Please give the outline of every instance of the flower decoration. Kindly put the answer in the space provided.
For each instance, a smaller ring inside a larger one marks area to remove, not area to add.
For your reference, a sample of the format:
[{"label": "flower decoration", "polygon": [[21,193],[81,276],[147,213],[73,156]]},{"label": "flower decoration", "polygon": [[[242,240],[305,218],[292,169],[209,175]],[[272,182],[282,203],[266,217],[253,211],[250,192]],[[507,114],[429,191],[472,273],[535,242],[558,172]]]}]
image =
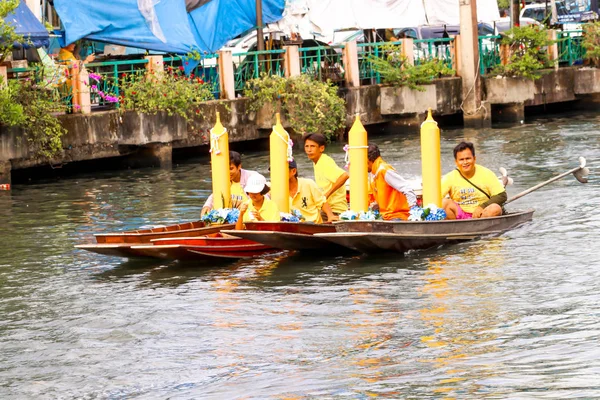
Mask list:
[{"label": "flower decoration", "polygon": [[446,219],[446,214],[444,210],[438,207],[434,204],[430,204],[423,208],[416,206],[411,208],[408,220],[411,221],[438,221]]},{"label": "flower decoration", "polygon": [[280,217],[282,222],[301,222],[305,220],[304,216],[303,216],[299,210],[295,209],[294,209],[290,211],[292,212],[290,213],[286,213],[280,212]]},{"label": "flower decoration", "polygon": [[369,221],[380,220],[382,219],[381,214],[377,211],[369,210],[365,212],[361,211],[359,213],[350,210],[340,213],[340,220],[352,220]]},{"label": "flower decoration", "polygon": [[215,224],[231,224],[237,222],[240,213],[238,208],[224,208],[222,209],[214,209],[210,211],[201,217],[201,221],[208,225]]}]

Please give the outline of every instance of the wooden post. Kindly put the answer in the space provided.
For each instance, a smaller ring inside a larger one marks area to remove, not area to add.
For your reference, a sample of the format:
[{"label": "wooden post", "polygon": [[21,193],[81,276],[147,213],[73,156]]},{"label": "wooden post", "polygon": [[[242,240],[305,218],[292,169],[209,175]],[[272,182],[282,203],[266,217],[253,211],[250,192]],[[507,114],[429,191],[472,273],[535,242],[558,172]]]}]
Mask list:
[{"label": "wooden post", "polygon": [[453,40],[450,45],[451,57],[451,62],[452,68],[453,70],[458,72],[459,70],[459,47],[460,35],[455,35],[457,36],[453,36]]},{"label": "wooden post", "polygon": [[150,75],[159,75],[164,73],[164,63],[163,56],[145,56],[144,59],[148,60],[148,62],[145,67],[146,67],[146,72],[147,76]]},{"label": "wooden post", "polygon": [[285,52],[284,56],[285,62],[285,77],[289,77],[298,76],[301,74],[300,62],[300,58],[298,46],[292,46],[284,46]]},{"label": "wooden post", "polygon": [[501,44],[500,47],[500,55],[501,63],[502,65],[506,65],[509,63],[511,54],[510,53],[510,45],[506,44]]},{"label": "wooden post", "polygon": [[0,66],[0,88],[4,88],[7,85],[8,81],[7,67],[5,66]]},{"label": "wooden post", "polygon": [[346,42],[343,52],[343,64],[345,71],[344,76],[347,87],[360,87],[360,79],[358,57],[357,45],[356,41]]},{"label": "wooden post", "polygon": [[91,114],[91,99],[89,81],[89,74],[82,62],[81,67],[78,78],[77,77],[78,83],[78,99],[77,103],[81,106],[79,111],[83,114]]},{"label": "wooden post", "polygon": [[559,57],[557,39],[558,35],[556,30],[552,29],[547,30],[548,39],[554,42],[548,46],[548,55],[549,59],[552,63],[554,68],[557,70],[559,66]]},{"label": "wooden post", "polygon": [[230,51],[219,51],[218,63],[219,67],[220,91],[220,99],[225,99],[230,100],[235,99],[235,78],[233,65],[232,52]]},{"label": "wooden post", "polygon": [[404,39],[400,39],[401,45],[401,53],[405,58],[406,56],[406,62],[409,64],[414,66],[414,43],[412,38],[402,38]]}]

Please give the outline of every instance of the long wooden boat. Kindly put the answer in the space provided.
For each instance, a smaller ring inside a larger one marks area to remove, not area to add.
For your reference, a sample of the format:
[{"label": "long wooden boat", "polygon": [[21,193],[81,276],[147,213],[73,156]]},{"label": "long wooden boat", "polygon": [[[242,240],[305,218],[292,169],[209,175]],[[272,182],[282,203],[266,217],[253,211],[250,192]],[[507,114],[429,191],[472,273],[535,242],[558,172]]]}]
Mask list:
[{"label": "long wooden boat", "polygon": [[148,257],[167,259],[181,259],[188,260],[231,259],[251,258],[278,251],[280,250],[270,246],[241,238],[221,233],[217,233],[200,237],[165,238],[152,240],[151,244],[131,246],[133,250],[143,254]]},{"label": "long wooden boat", "polygon": [[144,253],[132,248],[132,246],[146,244],[150,244],[152,240],[163,238],[192,237],[207,235],[219,232],[224,229],[230,229],[234,228],[235,224],[213,225],[206,225],[204,222],[196,221],[149,229],[142,229],[129,231],[94,234],[96,243],[76,245],[76,248],[93,252],[100,254],[114,256],[130,258],[133,257],[147,257]]},{"label": "long wooden boat", "polygon": [[246,230],[224,230],[223,233],[239,237],[261,243],[278,249],[299,251],[316,250],[324,251],[329,253],[334,252],[348,252],[347,248],[335,244],[323,238],[314,235],[318,233],[332,233],[336,231],[334,224],[324,224],[284,222],[252,222],[246,224]]},{"label": "long wooden boat", "polygon": [[342,221],[334,223],[336,233],[322,233],[314,235],[342,246],[365,253],[374,253],[384,251],[390,251],[403,252],[416,249],[424,249],[441,245],[476,239],[486,236],[493,236],[514,228],[531,220],[534,210],[519,211],[496,217],[465,220],[424,221],[420,222],[402,221]]}]

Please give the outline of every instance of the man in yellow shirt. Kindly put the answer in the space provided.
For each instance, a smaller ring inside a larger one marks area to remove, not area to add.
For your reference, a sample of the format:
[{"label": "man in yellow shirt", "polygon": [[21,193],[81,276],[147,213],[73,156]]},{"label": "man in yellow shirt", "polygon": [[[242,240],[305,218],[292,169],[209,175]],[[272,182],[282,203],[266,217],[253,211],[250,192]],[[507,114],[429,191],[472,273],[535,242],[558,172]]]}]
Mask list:
[{"label": "man in yellow shirt", "polygon": [[328,222],[340,219],[333,214],[332,210],[323,193],[312,179],[302,178],[298,177],[296,160],[289,161],[289,183],[290,209],[298,209],[303,216],[306,222],[322,223],[323,219],[321,215],[321,210],[327,217]]},{"label": "man in yellow shirt", "polygon": [[265,177],[255,172],[250,178],[244,188],[250,200],[243,203],[240,207],[240,214],[236,226],[237,231],[243,229],[243,223],[248,222],[263,221],[276,222],[280,221],[280,214],[276,203],[265,196],[270,190]]},{"label": "man in yellow shirt", "polygon": [[[248,199],[244,188],[252,174],[256,174],[258,172],[243,169],[240,153],[233,151],[229,151],[230,165],[230,187],[231,203],[225,207],[228,208],[237,208]],[[201,211],[201,216],[213,209],[213,198],[212,193],[207,199]]]},{"label": "man in yellow shirt", "polygon": [[326,154],[324,154],[326,142],[325,137],[321,134],[313,133],[304,135],[304,149],[308,157],[313,163],[315,179],[316,183],[323,192],[333,212],[338,215],[348,209],[346,194],[345,182],[349,177],[348,173],[338,166],[332,158]]},{"label": "man in yellow shirt", "polygon": [[442,205],[447,215],[447,219],[466,219],[499,216],[503,214],[502,205],[507,201],[507,195],[505,189],[493,172],[486,168],[476,164],[475,149],[472,143],[463,141],[454,148],[454,155],[457,168],[443,177],[442,182],[442,198],[449,194],[450,198],[444,199]]}]

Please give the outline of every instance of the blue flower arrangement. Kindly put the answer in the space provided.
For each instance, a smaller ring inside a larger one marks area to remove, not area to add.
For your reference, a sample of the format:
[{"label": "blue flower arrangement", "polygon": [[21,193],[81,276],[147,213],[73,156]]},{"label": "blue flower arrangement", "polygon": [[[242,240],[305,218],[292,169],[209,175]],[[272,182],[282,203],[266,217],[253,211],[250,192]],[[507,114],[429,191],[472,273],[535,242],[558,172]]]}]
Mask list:
[{"label": "blue flower arrangement", "polygon": [[440,208],[433,204],[429,204],[427,207],[423,208],[416,206],[411,208],[408,220],[411,221],[438,221],[446,219],[446,214],[444,210]]},{"label": "blue flower arrangement", "polygon": [[291,210],[291,213],[286,213],[280,212],[280,215],[281,221],[286,222],[300,222],[305,220],[304,216],[303,216],[299,210],[295,209]]},{"label": "blue flower arrangement", "polygon": [[240,214],[239,209],[235,208],[224,208],[222,209],[214,209],[210,211],[201,217],[201,221],[208,225],[215,224],[229,224],[236,223],[238,219]]},{"label": "blue flower arrangement", "polygon": [[377,211],[369,210],[365,212],[362,211],[358,213],[350,210],[340,213],[340,220],[347,220],[345,221],[354,220],[369,221],[380,220],[382,219],[381,214]]}]

